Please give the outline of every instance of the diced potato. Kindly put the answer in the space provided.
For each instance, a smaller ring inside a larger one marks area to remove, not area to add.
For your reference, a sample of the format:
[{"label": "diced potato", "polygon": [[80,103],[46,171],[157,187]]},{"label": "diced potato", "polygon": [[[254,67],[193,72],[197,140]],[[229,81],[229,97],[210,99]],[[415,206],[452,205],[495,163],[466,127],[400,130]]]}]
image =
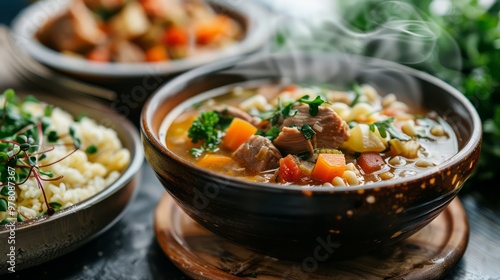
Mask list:
[{"label": "diced potato", "polygon": [[146,33],[150,26],[150,23],[144,10],[141,5],[137,2],[129,2],[120,12],[119,14],[114,17],[110,23],[111,28],[115,36],[125,39],[132,39],[140,36]]},{"label": "diced potato", "polygon": [[359,120],[357,119],[361,118],[367,118],[369,114],[371,114],[374,110],[372,106],[370,104],[366,103],[357,103],[352,109],[348,117],[345,119],[347,122]]},{"label": "diced potato", "polygon": [[371,131],[370,128],[367,124],[359,124],[350,130],[350,135],[349,140],[343,143],[341,147],[351,150],[355,152],[379,152],[383,151],[388,147],[388,143],[387,139],[383,138],[380,134],[377,128],[375,127],[374,131]]}]

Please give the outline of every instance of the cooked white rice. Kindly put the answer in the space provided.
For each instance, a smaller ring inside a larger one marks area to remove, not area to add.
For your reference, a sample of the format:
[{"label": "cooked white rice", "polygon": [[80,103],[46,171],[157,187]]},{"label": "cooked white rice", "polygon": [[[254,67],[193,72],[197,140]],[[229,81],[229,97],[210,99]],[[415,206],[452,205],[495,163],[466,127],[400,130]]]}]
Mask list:
[{"label": "cooked white rice", "polygon": [[[74,149],[73,140],[68,132],[71,124],[75,129],[76,135],[81,141],[80,149],[65,159],[53,165],[41,168],[44,171],[52,171],[55,177],[63,175],[62,179],[51,182],[43,181],[43,185],[47,199],[49,203],[55,202],[61,204],[63,209],[86,199],[103,190],[115,181],[130,162],[130,152],[123,147],[115,131],[99,124],[87,117],[82,118],[79,122],[75,122],[73,116],[57,107],[52,110],[50,118],[52,124],[46,129],[56,131],[59,138],[56,143],[49,143],[45,138],[44,148],[54,147],[54,150],[45,153],[46,157],[38,162],[40,166],[55,162],[69,154]],[[33,218],[48,210],[47,209],[42,192],[34,178],[30,178],[26,183],[18,186],[16,194],[16,200],[17,211],[26,218]],[[41,103],[24,102],[24,110],[37,117],[43,115],[45,104]],[[91,145],[97,146],[97,153],[88,155],[84,150]],[[10,217],[8,212],[0,212],[0,221]]]}]

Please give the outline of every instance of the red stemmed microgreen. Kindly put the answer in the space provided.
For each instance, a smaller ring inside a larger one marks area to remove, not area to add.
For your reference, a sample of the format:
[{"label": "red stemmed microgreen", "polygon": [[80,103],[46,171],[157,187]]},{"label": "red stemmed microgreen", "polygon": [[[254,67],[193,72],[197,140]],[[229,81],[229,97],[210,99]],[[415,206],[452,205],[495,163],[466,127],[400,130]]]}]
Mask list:
[{"label": "red stemmed microgreen", "polygon": [[[6,90],[3,94],[4,99],[3,105],[0,109],[1,118],[0,123],[0,211],[7,211],[2,206],[9,194],[8,185],[13,183],[17,191],[18,186],[27,182],[30,178],[34,178],[36,183],[42,192],[48,215],[51,216],[63,206],[57,202],[49,203],[44,189],[43,182],[49,182],[61,180],[64,176],[56,176],[50,171],[44,170],[44,168],[51,166],[65,159],[77,151],[81,147],[81,142],[77,135],[74,127],[69,128],[68,134],[74,142],[70,145],[74,147],[67,154],[56,160],[48,163],[41,164],[40,161],[46,158],[46,154],[54,150],[56,145],[68,145],[55,143],[65,135],[58,135],[57,132],[48,130],[48,119],[52,113],[52,107],[48,105],[44,107],[43,117],[34,117],[28,112],[24,112],[21,106],[23,102],[40,102],[34,98],[26,98],[20,101],[13,90]],[[29,219],[21,213],[17,212],[17,221],[23,221]],[[9,173],[8,170],[15,170],[15,182],[12,182],[12,177]],[[97,152],[96,146],[86,148],[91,152]],[[2,224],[10,222],[7,218],[0,222]],[[46,140],[50,145],[45,145]]]}]

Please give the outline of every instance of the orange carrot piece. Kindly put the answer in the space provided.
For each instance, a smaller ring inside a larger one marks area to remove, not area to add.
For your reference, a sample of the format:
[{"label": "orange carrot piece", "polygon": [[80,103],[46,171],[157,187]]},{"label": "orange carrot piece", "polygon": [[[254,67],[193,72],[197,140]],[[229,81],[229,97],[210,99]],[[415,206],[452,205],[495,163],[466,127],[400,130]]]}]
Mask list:
[{"label": "orange carrot piece", "polygon": [[188,37],[189,37],[186,29],[179,27],[171,27],[167,29],[166,29],[163,36],[163,42],[168,46],[184,46],[188,44]]},{"label": "orange carrot piece", "polygon": [[284,90],[281,91],[285,92],[286,91],[291,92],[295,92],[298,88],[298,86],[294,84],[290,84],[292,85],[289,85],[282,89]]},{"label": "orange carrot piece", "polygon": [[90,51],[86,56],[88,60],[99,62],[109,62],[111,59],[111,54],[109,49],[105,47],[97,47]]},{"label": "orange carrot piece", "polygon": [[199,159],[196,163],[198,166],[209,169],[214,170],[222,170],[230,164],[233,160],[231,157],[217,154],[205,154],[204,156]]},{"label": "orange carrot piece", "polygon": [[160,45],[156,45],[146,50],[146,60],[150,62],[166,61],[169,60],[168,54],[166,49],[164,46]]},{"label": "orange carrot piece", "polygon": [[203,44],[208,44],[212,41],[219,36],[224,35],[228,33],[231,27],[231,19],[228,17],[223,15],[219,15],[214,18],[210,20],[199,23],[197,25],[195,28],[196,39],[198,44],[205,45]]},{"label": "orange carrot piece", "polygon": [[246,142],[250,137],[256,133],[258,129],[250,123],[242,119],[238,118],[234,118],[230,124],[223,139],[222,144],[226,147],[233,151],[237,149],[240,145]]},{"label": "orange carrot piece", "polygon": [[295,182],[299,180],[301,176],[301,171],[297,162],[297,161],[293,155],[290,154],[285,157],[280,159],[279,161],[279,165],[278,178],[280,182],[280,183],[291,182]]},{"label": "orange carrot piece", "polygon": [[368,174],[372,173],[381,169],[385,163],[383,159],[378,152],[364,152],[358,157],[357,162],[358,164],[364,172]]},{"label": "orange carrot piece", "polygon": [[331,182],[334,178],[338,176],[342,176],[346,168],[346,163],[344,154],[319,154],[317,161],[311,173],[311,178],[322,182]]}]

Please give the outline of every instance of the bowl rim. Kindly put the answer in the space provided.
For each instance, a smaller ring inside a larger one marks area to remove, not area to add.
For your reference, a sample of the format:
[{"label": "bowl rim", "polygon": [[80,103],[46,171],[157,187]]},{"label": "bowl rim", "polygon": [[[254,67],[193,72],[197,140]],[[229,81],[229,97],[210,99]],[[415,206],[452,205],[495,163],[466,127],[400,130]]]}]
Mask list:
[{"label": "bowl rim", "polygon": [[[229,59],[216,64],[210,64],[184,73],[176,77],[165,84],[149,97],[142,109],[140,126],[143,142],[148,141],[151,146],[159,152],[182,165],[193,169],[205,177],[210,177],[214,180],[222,183],[230,181],[236,183],[227,185],[236,188],[254,191],[273,192],[302,192],[306,190],[316,194],[326,194],[352,192],[363,190],[389,188],[428,178],[460,162],[481,145],[482,135],[482,124],[479,116],[472,104],[460,91],[442,80],[429,74],[392,61],[357,55],[347,55],[358,63],[365,63],[374,64],[392,70],[396,70],[439,87],[456,99],[464,106],[472,121],[472,127],[471,136],[457,153],[440,164],[423,170],[414,176],[356,186],[344,186],[332,188],[321,188],[313,186],[305,188],[294,184],[286,185],[253,182],[243,179],[235,178],[199,167],[184,160],[168,149],[159,138],[159,131],[153,131],[149,124],[153,121],[155,111],[168,99],[175,96],[175,90],[189,83],[189,80],[216,73],[230,68],[240,61],[233,59]],[[334,59],[340,55],[346,58],[345,54],[330,54],[315,52],[294,52],[290,53],[261,54],[253,57],[257,60],[281,59],[296,55],[309,56],[320,56]],[[166,117],[172,110],[166,113]],[[187,100],[183,99],[181,103]]]},{"label": "bowl rim", "polygon": [[[128,120],[103,105],[88,99],[86,105],[91,106],[97,111],[101,111],[115,124],[119,124],[122,130],[128,133],[122,136],[121,141],[123,144],[123,137],[127,137],[131,147],[130,148],[131,159],[127,167],[113,183],[101,191],[80,202],[68,207],[63,208],[59,211],[56,211],[52,216],[48,217],[46,215],[21,222],[15,222],[15,231],[26,230],[30,228],[40,226],[43,224],[53,222],[91,207],[96,204],[108,198],[118,191],[126,186],[141,169],[144,161],[144,152],[141,145],[140,135],[136,127]],[[0,225],[0,235],[7,233],[10,231],[5,225]],[[44,95],[33,94],[42,101],[46,102],[43,97]],[[123,211],[113,219],[115,221],[123,215]],[[137,186],[132,194],[131,201],[137,192]],[[63,106],[56,105],[64,110]],[[49,99],[54,97],[47,96]],[[98,230],[101,232],[104,228]],[[108,227],[115,222],[112,222]]]},{"label": "bowl rim", "polygon": [[70,4],[72,0],[43,0],[30,5],[17,14],[11,24],[12,37],[19,48],[41,63],[57,69],[71,73],[112,78],[129,78],[147,75],[170,75],[191,69],[218,60],[253,52],[265,45],[271,35],[275,22],[269,15],[269,11],[257,3],[250,1],[246,1],[244,7],[226,0],[208,0],[212,3],[220,6],[227,10],[244,16],[247,20],[247,30],[244,38],[236,43],[225,48],[188,58],[162,62],[120,63],[107,63],[91,62],[84,59],[63,55],[59,52],[46,47],[33,37],[35,33],[48,19],[62,11]]}]

